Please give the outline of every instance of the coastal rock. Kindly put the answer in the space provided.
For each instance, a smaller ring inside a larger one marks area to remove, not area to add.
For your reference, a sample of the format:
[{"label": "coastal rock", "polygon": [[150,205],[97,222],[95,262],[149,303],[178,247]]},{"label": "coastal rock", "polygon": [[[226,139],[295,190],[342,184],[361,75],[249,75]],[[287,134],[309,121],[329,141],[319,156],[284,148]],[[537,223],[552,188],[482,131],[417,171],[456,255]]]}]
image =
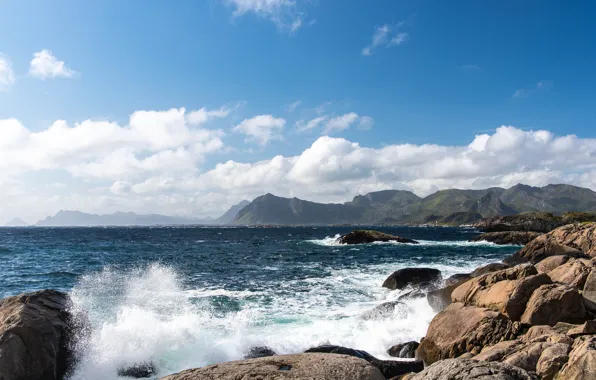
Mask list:
[{"label": "coastal rock", "polygon": [[398,297],[397,301],[401,301],[415,299],[425,298],[427,293],[422,289],[415,289],[413,290],[408,292]]},{"label": "coastal rock", "polygon": [[484,275],[488,273],[494,272],[510,268],[511,266],[507,264],[501,263],[492,263],[485,265],[475,269],[470,275],[472,276],[470,277],[478,277]]},{"label": "coastal rock", "polygon": [[540,232],[524,231],[503,231],[501,232],[490,232],[481,234],[469,240],[470,242],[485,241],[490,242],[501,245],[524,245],[535,239],[542,234]]},{"label": "coastal rock", "polygon": [[161,380],[230,380],[247,379],[272,380],[310,380],[314,379],[343,380],[347,379],[358,380],[384,380],[385,378],[379,370],[363,359],[345,355],[314,353],[307,354],[282,355],[216,364],[202,368],[186,370],[176,374],[166,376]]},{"label": "coastal rock", "polygon": [[583,289],[582,296],[584,304],[587,310],[593,313],[596,313],[596,269],[592,269],[588,275],[585,282]]},{"label": "coastal rock", "polygon": [[555,282],[567,284],[581,290],[583,288],[591,269],[588,267],[580,260],[571,259],[570,261],[555,268],[547,273],[550,278]]},{"label": "coastal rock", "polygon": [[451,295],[453,302],[460,302],[466,305],[473,305],[479,307],[485,307],[501,313],[508,317],[513,321],[519,321],[533,292],[541,286],[552,282],[550,278],[545,274],[537,274],[535,267],[529,264],[523,264],[515,267],[486,274],[468,281],[456,288]]},{"label": "coastal rock", "polygon": [[455,274],[449,277],[445,280],[445,286],[449,286],[453,285],[460,284],[472,278],[473,277],[472,275],[468,273],[469,274]]},{"label": "coastal rock", "polygon": [[504,363],[479,361],[468,359],[448,359],[435,363],[427,368],[423,371],[409,378],[411,380],[469,380],[473,379],[482,380],[537,380],[536,376],[532,375],[520,368]]},{"label": "coastal rock", "polygon": [[341,244],[364,244],[376,242],[386,242],[393,241],[401,243],[418,244],[418,242],[414,240],[381,232],[372,230],[356,230],[342,236],[337,240]]},{"label": "coastal rock", "polygon": [[52,290],[44,290],[36,292],[18,295],[0,300],[0,379],[7,380],[47,380],[62,379],[67,371],[72,357],[68,346],[71,335],[69,328],[69,322],[71,315],[68,310],[69,299],[66,294]]},{"label": "coastal rock", "polygon": [[461,283],[457,283],[437,290],[432,290],[427,293],[427,300],[429,304],[434,312],[439,312],[445,309],[449,305],[451,304],[451,297],[452,293]]},{"label": "coastal rock", "polygon": [[556,268],[566,263],[571,257],[564,255],[557,255],[555,256],[551,256],[544,259],[535,265],[536,268],[539,273],[547,273]]},{"label": "coastal rock", "polygon": [[153,363],[139,363],[130,367],[122,368],[117,370],[117,375],[122,377],[137,378],[148,378],[154,375],[156,371]]},{"label": "coastal rock", "polygon": [[569,354],[569,359],[567,363],[559,373],[556,378],[558,380],[587,380],[596,378],[596,336],[590,336],[588,337],[581,337],[577,339],[572,350]]},{"label": "coastal rock", "polygon": [[548,213],[524,213],[522,214],[504,216],[500,216],[484,219],[474,224],[474,227],[484,232],[520,231],[527,231],[543,233],[547,233],[554,229],[570,222],[561,218]]},{"label": "coastal rock", "polygon": [[548,284],[541,286],[534,291],[527,304],[526,309],[521,318],[521,323],[532,325],[547,325],[554,326],[557,322],[582,323],[588,318],[582,300],[581,296],[576,289],[568,285],[560,284]]},{"label": "coastal rock", "polygon": [[396,307],[402,307],[406,306],[401,302],[397,301],[391,301],[380,304],[371,310],[364,312],[361,316],[361,318],[366,320],[377,319],[385,319],[390,317],[394,314]]},{"label": "coastal rock", "polygon": [[573,344],[573,339],[566,335],[566,333],[557,330],[558,323],[555,327],[544,325],[533,326],[529,328],[527,332],[519,338],[520,342],[528,343],[539,342],[562,343],[569,345]]},{"label": "coastal rock", "polygon": [[514,339],[520,332],[521,326],[518,322],[514,322],[502,314],[486,308],[480,308],[472,306],[466,306],[461,303],[453,303],[434,317],[430,324],[426,335],[422,340],[416,352],[416,358],[423,361],[425,365],[429,365],[439,360],[458,357],[465,353],[478,354],[484,347],[493,345],[501,341]]},{"label": "coastal rock", "polygon": [[419,343],[414,341],[403,343],[392,346],[387,352],[389,356],[401,358],[415,358],[415,352],[419,345]]},{"label": "coastal rock", "polygon": [[548,257],[558,255],[566,255],[574,257],[592,257],[596,256],[596,223],[585,223],[581,224],[571,224],[560,227],[546,234],[540,236],[535,239],[513,255],[503,261],[510,264],[514,263],[529,262],[536,263]]},{"label": "coastal rock", "polygon": [[574,338],[579,336],[596,334],[596,321],[594,320],[589,320],[580,325],[576,326],[572,328],[567,331],[567,335]]},{"label": "coastal rock", "polygon": [[379,369],[385,378],[390,378],[412,372],[420,372],[423,368],[423,364],[419,361],[404,361],[382,360],[378,359],[364,351],[340,346],[330,345],[322,345],[324,346],[314,347],[304,352],[307,353],[322,353],[348,355],[365,360],[375,367]]},{"label": "coastal rock", "polygon": [[263,357],[267,357],[276,355],[276,352],[271,349],[271,348],[264,346],[257,346],[259,347],[254,347],[249,350],[244,357],[244,359],[250,359]]},{"label": "coastal rock", "polygon": [[420,288],[428,288],[433,286],[442,280],[442,276],[439,270],[432,268],[405,268],[396,271],[387,278],[382,285],[384,287],[392,290],[403,289],[409,286],[414,286]]}]

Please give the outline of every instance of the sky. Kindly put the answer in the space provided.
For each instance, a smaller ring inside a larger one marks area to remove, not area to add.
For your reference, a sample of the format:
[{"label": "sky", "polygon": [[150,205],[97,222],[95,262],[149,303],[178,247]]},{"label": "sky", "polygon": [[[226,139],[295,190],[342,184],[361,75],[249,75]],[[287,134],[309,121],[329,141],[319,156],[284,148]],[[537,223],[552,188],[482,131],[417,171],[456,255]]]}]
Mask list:
[{"label": "sky", "polygon": [[99,213],[127,211],[196,217],[219,216],[235,203],[267,193],[324,202],[345,202],[359,194],[385,189],[409,189],[422,197],[440,189],[566,183],[596,189],[596,2],[425,0],[206,0],[202,1],[118,0],[67,0],[41,1],[0,0],[0,224],[18,216],[31,224],[62,209]]}]

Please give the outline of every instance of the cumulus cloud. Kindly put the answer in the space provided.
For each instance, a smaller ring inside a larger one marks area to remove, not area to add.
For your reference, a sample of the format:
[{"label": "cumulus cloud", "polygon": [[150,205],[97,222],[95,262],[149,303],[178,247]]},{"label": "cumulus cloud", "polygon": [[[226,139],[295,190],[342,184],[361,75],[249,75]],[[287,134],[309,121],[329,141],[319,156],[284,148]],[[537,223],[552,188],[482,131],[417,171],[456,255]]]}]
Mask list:
[{"label": "cumulus cloud", "polygon": [[59,77],[66,78],[72,78],[79,74],[66,66],[65,62],[57,59],[50,50],[45,49],[35,53],[30,63],[29,74],[34,77],[45,80]]},{"label": "cumulus cloud", "polygon": [[196,125],[201,125],[206,123],[214,119],[227,117],[230,113],[231,109],[227,107],[222,107],[218,109],[212,110],[208,110],[204,107],[200,109],[189,113],[188,113],[186,117],[189,124]]},{"label": "cumulus cloud", "polygon": [[0,54],[0,91],[4,91],[8,90],[12,86],[15,81],[15,76],[12,68],[12,64],[9,58],[1,53]]},{"label": "cumulus cloud", "polygon": [[286,122],[283,118],[276,118],[271,115],[259,115],[252,118],[243,120],[242,122],[233,128],[233,131],[246,135],[246,141],[249,142],[253,141],[261,145],[266,145],[270,140],[279,139],[281,138],[281,132]]},{"label": "cumulus cloud", "polygon": [[400,23],[396,25],[392,25],[386,24],[376,28],[372,38],[371,44],[367,46],[361,51],[362,55],[368,56],[372,54],[376,48],[383,46],[386,47],[398,46],[403,44],[409,40],[409,34],[405,32],[398,32],[399,28],[404,24]]},{"label": "cumulus cloud", "polygon": [[298,120],[295,124],[299,132],[302,132],[310,130],[318,127],[319,126],[329,118],[328,116],[324,115],[325,116],[321,116],[308,120]]},{"label": "cumulus cloud", "polygon": [[295,0],[226,0],[226,3],[234,8],[233,15],[237,17],[244,15],[248,13],[252,13],[263,18],[268,19],[274,23],[280,30],[292,33],[297,31],[303,24],[304,18],[303,13],[297,10],[297,5]]}]

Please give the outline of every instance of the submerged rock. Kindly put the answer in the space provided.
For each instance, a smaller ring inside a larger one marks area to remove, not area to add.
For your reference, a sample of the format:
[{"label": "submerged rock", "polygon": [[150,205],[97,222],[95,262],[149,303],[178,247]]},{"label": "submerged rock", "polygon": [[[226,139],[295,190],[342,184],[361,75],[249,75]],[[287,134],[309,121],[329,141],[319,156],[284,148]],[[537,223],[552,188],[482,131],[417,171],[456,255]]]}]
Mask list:
[{"label": "submerged rock", "polygon": [[117,374],[118,376],[134,378],[148,378],[156,374],[156,370],[154,366],[150,361],[149,363],[137,363],[132,366],[118,369]]},{"label": "submerged rock", "polygon": [[542,234],[538,232],[524,231],[505,231],[501,232],[490,232],[481,234],[469,240],[472,242],[479,241],[485,241],[490,242],[501,245],[525,245]]},{"label": "submerged rock", "polygon": [[257,346],[259,347],[254,347],[249,350],[244,357],[244,359],[250,359],[263,357],[267,357],[276,355],[276,352],[271,349],[271,348],[264,346]]},{"label": "submerged rock", "polygon": [[0,379],[7,380],[58,380],[64,377],[73,358],[69,345],[73,336],[69,323],[73,318],[68,310],[69,300],[68,296],[64,293],[53,290],[43,290],[37,292],[18,295],[0,300]]},{"label": "submerged rock", "polygon": [[350,356],[319,353],[309,353],[306,354],[282,355],[222,363],[200,368],[187,370],[162,378],[162,380],[228,380],[249,379],[272,380],[285,379],[290,380],[308,380],[312,379],[343,380],[347,379],[356,380],[384,380],[385,378],[379,369],[362,359]]},{"label": "submerged rock", "polygon": [[393,241],[401,243],[418,244],[418,242],[414,240],[377,231],[371,230],[356,230],[342,236],[337,240],[341,244],[364,244],[376,242],[386,242]]},{"label": "submerged rock", "polygon": [[392,346],[387,352],[389,356],[401,358],[415,358],[415,352],[419,345],[419,343],[414,341],[403,343]]},{"label": "submerged rock", "polygon": [[405,268],[396,271],[389,276],[384,282],[382,286],[394,290],[400,290],[410,286],[421,288],[432,288],[434,285],[442,280],[442,276],[439,270],[432,268]]}]

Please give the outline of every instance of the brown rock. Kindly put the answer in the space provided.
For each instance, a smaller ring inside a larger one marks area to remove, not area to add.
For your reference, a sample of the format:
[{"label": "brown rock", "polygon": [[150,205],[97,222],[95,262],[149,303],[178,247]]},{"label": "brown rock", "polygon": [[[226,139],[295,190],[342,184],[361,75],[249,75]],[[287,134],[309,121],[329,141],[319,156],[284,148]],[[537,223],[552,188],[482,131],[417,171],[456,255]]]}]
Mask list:
[{"label": "brown rock", "polygon": [[485,346],[491,346],[503,340],[509,340],[514,338],[519,334],[521,325],[517,322],[513,322],[505,316],[490,309],[466,306],[461,303],[453,303],[434,317],[430,324],[426,335],[421,342],[416,352],[416,358],[423,361],[427,366],[439,360],[458,357],[467,352],[477,355]]},{"label": "brown rock", "polygon": [[518,347],[522,344],[519,340],[506,340],[498,343],[494,345],[483,348],[479,355],[472,357],[476,360],[487,361],[501,361],[504,357],[508,355],[512,352]]},{"label": "brown rock", "polygon": [[577,339],[572,350],[569,354],[569,359],[563,368],[556,377],[557,380],[590,380],[596,378],[596,336],[591,336],[587,337],[582,337]]},{"label": "brown rock", "polygon": [[535,372],[537,364],[543,351],[553,345],[552,343],[542,342],[536,342],[534,343],[529,343],[519,347],[516,350],[505,357],[502,362],[530,371]]},{"label": "brown rock", "polygon": [[409,286],[424,287],[430,287],[442,280],[441,272],[439,270],[432,268],[406,268],[395,271],[383,282],[382,286],[393,290],[398,289],[403,289]]},{"label": "brown rock", "polygon": [[451,276],[445,280],[445,287],[453,285],[460,284],[472,278],[471,274],[467,273],[469,274],[455,274]]},{"label": "brown rock", "polygon": [[414,240],[377,231],[371,230],[355,230],[339,238],[339,244],[364,244],[376,242],[386,242],[393,241],[401,243],[418,244],[418,242]]},{"label": "brown rock", "polygon": [[501,232],[489,232],[481,234],[469,240],[472,241],[486,241],[501,245],[524,245],[528,243],[542,234],[538,232],[522,231],[503,231]]},{"label": "brown rock", "polygon": [[506,269],[510,268],[511,266],[507,264],[501,263],[491,263],[484,266],[480,267],[476,269],[471,273],[471,277],[478,277],[483,275],[489,273]]},{"label": "brown rock", "polygon": [[450,359],[435,363],[427,368],[423,371],[411,377],[410,380],[469,380],[473,379],[480,380],[533,380],[537,378],[529,374],[524,370],[504,363],[479,361],[468,359]]},{"label": "brown rock", "polygon": [[583,335],[596,334],[596,321],[594,320],[589,320],[580,325],[572,328],[567,331],[567,335],[574,338]]},{"label": "brown rock", "polygon": [[536,268],[539,273],[546,273],[564,264],[569,260],[569,256],[563,255],[557,255],[555,256],[551,256],[544,259],[535,265]]},{"label": "brown rock", "polygon": [[581,296],[576,289],[568,285],[560,284],[547,284],[540,287],[534,291],[527,304],[526,309],[521,318],[521,322],[525,324],[536,325],[554,325],[558,322],[581,323],[585,321],[587,315],[582,300]]},{"label": "brown rock", "polygon": [[518,321],[525,310],[526,304],[530,298],[533,291],[542,285],[551,283],[550,278],[545,274],[538,274],[535,268],[529,264],[525,264],[515,267],[491,273],[478,277],[466,282],[453,291],[452,296],[452,301],[480,307],[486,307],[504,314],[514,321]]},{"label": "brown rock", "polygon": [[384,380],[385,378],[378,369],[374,367],[365,360],[345,355],[314,353],[306,354],[282,355],[217,364],[201,368],[188,370],[162,378],[162,380],[236,380],[243,379],[276,380],[312,380],[316,379],[343,380],[347,379],[362,380]]},{"label": "brown rock", "polygon": [[571,346],[569,344],[557,343],[549,346],[550,347],[545,348],[536,364],[536,368],[535,372],[544,380],[552,380],[568,360],[569,358],[568,354]]},{"label": "brown rock", "polygon": [[71,317],[68,311],[69,298],[66,294],[52,290],[45,290],[36,292],[18,295],[0,300],[0,380],[47,380],[62,379],[67,370],[72,357],[68,347],[70,336],[68,324]]},{"label": "brown rock", "polygon": [[572,258],[570,261],[548,272],[548,276],[555,282],[564,283],[572,286],[578,289],[582,289],[590,272],[590,268],[585,266],[583,262]]},{"label": "brown rock", "polygon": [[562,255],[566,255],[575,257],[596,256],[596,223],[585,223],[581,224],[571,224],[560,227],[546,234],[539,236],[516,253],[503,261],[512,264],[523,262],[529,262],[536,263],[549,256]]},{"label": "brown rock", "polygon": [[558,324],[554,327],[543,325],[533,326],[529,328],[526,334],[522,335],[519,339],[520,341],[525,343],[542,342],[559,343],[563,343],[569,345],[573,344],[573,339],[566,335],[566,333],[564,332],[557,331]]},{"label": "brown rock", "polygon": [[592,269],[588,275],[585,282],[583,289],[582,295],[585,307],[592,312],[596,312],[596,269]]}]

